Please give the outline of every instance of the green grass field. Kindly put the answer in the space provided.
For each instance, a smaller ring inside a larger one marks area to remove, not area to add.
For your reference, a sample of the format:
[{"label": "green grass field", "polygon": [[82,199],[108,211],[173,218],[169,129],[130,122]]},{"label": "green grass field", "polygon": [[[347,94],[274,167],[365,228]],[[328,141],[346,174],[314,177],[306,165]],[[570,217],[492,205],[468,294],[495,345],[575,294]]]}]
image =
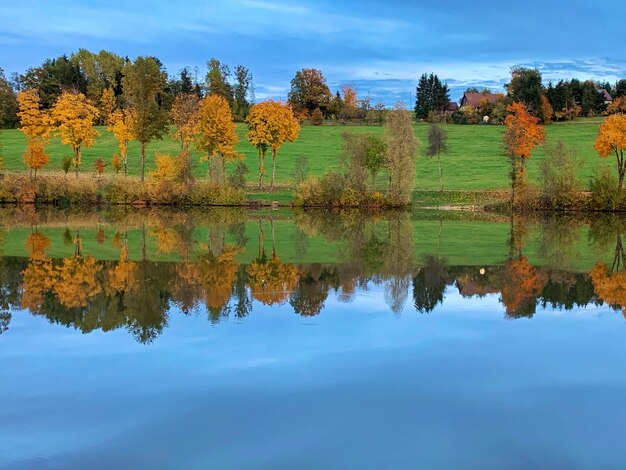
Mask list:
[{"label": "green grass field", "polygon": [[[508,187],[508,161],[502,154],[501,137],[504,127],[493,125],[445,125],[449,138],[449,152],[442,156],[445,189],[468,190],[500,189]],[[286,144],[278,154],[276,168],[277,182],[282,185],[291,185],[296,159],[300,156],[307,157],[311,174],[319,175],[328,170],[339,168],[343,132],[368,133],[382,134],[384,128],[375,126],[304,126],[296,142]],[[593,145],[601,118],[582,118],[568,123],[557,123],[547,126],[547,142],[555,142],[559,139],[576,149],[581,160],[580,179],[585,186],[600,165],[613,165],[613,159],[601,160],[593,149]],[[427,159],[424,154],[428,124],[415,124],[415,133],[420,142],[420,151],[417,160],[416,190],[427,190],[438,189],[437,164],[435,159]],[[108,165],[107,172],[111,171],[110,162],[112,155],[117,152],[116,140],[105,128],[99,128],[100,135],[92,148],[83,150],[82,172],[93,173],[95,160],[103,157]],[[0,136],[6,171],[27,171],[21,159],[25,146],[24,136],[17,130],[1,130]],[[257,151],[245,141],[246,127],[238,123],[238,131],[241,139],[237,150],[244,155],[250,170],[248,177],[252,184],[257,178]],[[55,137],[48,147],[51,160],[46,170],[60,171],[63,156],[71,153],[69,147],[61,145],[60,140]],[[161,141],[154,141],[148,148],[147,166],[150,170],[153,166],[153,154],[157,150],[174,155],[178,152],[178,144],[168,136]],[[528,164],[528,174],[531,181],[536,181],[538,176],[538,163],[544,155],[542,148],[538,148],[532,155]],[[134,141],[130,146],[129,155],[130,174],[139,175],[139,145]],[[199,162],[200,154],[194,153],[194,171],[197,176],[205,176],[207,169],[207,162]],[[265,162],[268,169],[271,164],[271,157]],[[384,183],[382,176],[380,180],[381,188]]]}]

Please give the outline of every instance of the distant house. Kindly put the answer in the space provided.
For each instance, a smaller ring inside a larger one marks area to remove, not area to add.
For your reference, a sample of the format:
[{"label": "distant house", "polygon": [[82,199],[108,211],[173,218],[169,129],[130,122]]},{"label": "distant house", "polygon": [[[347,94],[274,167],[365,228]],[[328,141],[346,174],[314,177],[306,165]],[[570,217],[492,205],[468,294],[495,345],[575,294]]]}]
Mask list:
[{"label": "distant house", "polygon": [[458,110],[459,109],[459,105],[456,102],[450,101],[445,111],[448,113],[452,113]]},{"label": "distant house", "polygon": [[478,108],[482,106],[482,102],[486,99],[489,104],[494,104],[502,98],[502,94],[491,93],[469,92],[465,92],[461,100],[460,105],[461,107],[470,106],[473,108]]},{"label": "distant house", "polygon": [[607,105],[611,103],[612,103],[613,99],[612,97],[607,90],[603,88],[599,88],[598,90],[603,96],[604,100],[604,104]]}]

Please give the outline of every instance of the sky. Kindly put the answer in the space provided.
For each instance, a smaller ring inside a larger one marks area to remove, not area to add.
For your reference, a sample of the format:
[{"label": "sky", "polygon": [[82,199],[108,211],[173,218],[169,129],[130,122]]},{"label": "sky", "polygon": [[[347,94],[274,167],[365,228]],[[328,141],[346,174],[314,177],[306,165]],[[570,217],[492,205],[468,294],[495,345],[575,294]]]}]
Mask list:
[{"label": "sky", "polygon": [[448,0],[444,1],[300,0],[149,1],[145,0],[69,1],[22,0],[0,4],[0,65],[8,75],[41,63],[45,58],[68,54],[82,47],[94,51],[106,49],[124,56],[151,55],[158,56],[172,75],[185,66],[198,67],[200,77],[204,77],[207,59],[215,57],[230,65],[243,64],[253,72],[257,100],[286,97],[291,79],[297,70],[306,67],[321,68],[333,92],[346,82],[354,85],[361,96],[368,95],[389,105],[401,99],[406,105],[413,97],[420,74],[434,72],[450,86],[452,98],[456,100],[468,86],[489,87],[498,91],[507,80],[511,67],[520,65],[540,68],[545,81],[573,77],[613,82],[626,75],[626,29],[614,26],[614,19],[626,16],[626,2],[527,0],[521,2]]}]

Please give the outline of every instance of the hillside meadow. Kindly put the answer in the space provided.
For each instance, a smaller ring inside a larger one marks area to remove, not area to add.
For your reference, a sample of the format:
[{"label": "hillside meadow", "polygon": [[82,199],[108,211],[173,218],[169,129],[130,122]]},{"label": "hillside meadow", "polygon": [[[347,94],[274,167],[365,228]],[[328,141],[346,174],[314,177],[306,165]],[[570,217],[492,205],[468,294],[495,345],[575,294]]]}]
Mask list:
[{"label": "hillside meadow", "polygon": [[[494,125],[442,125],[447,130],[449,151],[443,156],[444,188],[454,190],[504,189],[508,187],[508,161],[502,154],[501,136],[505,127]],[[276,166],[277,185],[293,187],[296,162],[300,156],[307,157],[310,174],[320,175],[328,170],[339,169],[342,150],[342,132],[383,134],[383,128],[378,126],[304,125],[297,141],[285,144],[278,154]],[[580,179],[585,187],[600,165],[613,165],[613,159],[600,160],[593,147],[598,128],[603,118],[582,118],[569,122],[552,124],[546,127],[548,143],[560,140],[576,149],[581,160]],[[421,143],[417,161],[416,190],[438,190],[437,161],[424,156],[427,139],[428,124],[420,123],[414,125],[415,133]],[[117,144],[113,136],[103,127],[98,127],[100,134],[93,147],[83,150],[82,173],[93,174],[97,158],[103,158],[107,164],[106,173],[111,175],[112,169],[110,163],[112,155],[117,152]],[[26,141],[20,131],[11,129],[0,131],[0,140],[5,163],[5,171],[27,171],[22,159]],[[257,180],[257,151],[245,140],[246,130],[245,124],[236,124],[240,139],[236,149],[243,155],[250,170],[247,178],[252,186]],[[150,171],[154,166],[154,155],[156,150],[176,156],[180,145],[167,135],[162,141],[153,141],[147,148],[147,166]],[[47,148],[51,161],[44,171],[60,171],[63,156],[71,153],[69,146],[63,146],[58,138],[53,138]],[[538,164],[545,152],[541,146],[532,155],[528,163],[528,174],[530,181],[537,181],[539,173]],[[139,175],[139,144],[132,142],[129,149],[129,175]],[[200,162],[201,153],[193,152],[194,172],[197,177],[206,176],[207,162]],[[377,183],[382,188],[385,183],[383,174]],[[271,168],[271,158],[267,158],[266,167]]]}]

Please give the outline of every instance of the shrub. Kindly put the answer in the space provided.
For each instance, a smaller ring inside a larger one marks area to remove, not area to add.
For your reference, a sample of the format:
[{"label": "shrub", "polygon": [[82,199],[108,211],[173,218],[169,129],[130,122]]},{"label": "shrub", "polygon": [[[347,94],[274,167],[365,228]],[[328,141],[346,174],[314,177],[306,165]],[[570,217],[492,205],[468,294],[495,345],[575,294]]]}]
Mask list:
[{"label": "shrub", "polygon": [[249,172],[248,167],[244,161],[239,161],[231,175],[228,178],[230,185],[236,188],[245,188],[246,184],[246,176]]},{"label": "shrub", "polygon": [[246,201],[246,193],[242,189],[227,185],[217,185],[206,182],[197,182],[192,188],[190,196],[190,200],[191,204],[204,206],[209,205],[222,205],[226,206],[233,205],[244,205]]},{"label": "shrub", "polygon": [[98,175],[99,176],[100,176],[104,173],[106,165],[104,159],[100,158],[95,162],[95,168]]},{"label": "shrub", "polygon": [[103,198],[107,203],[114,204],[130,204],[136,201],[147,201],[147,195],[146,188],[138,181],[130,179],[124,179],[122,182],[115,179],[102,188],[101,193]]},{"label": "shrub", "polygon": [[603,210],[615,210],[620,207],[622,200],[622,194],[617,188],[617,179],[612,173],[608,167],[602,167],[594,178],[593,177],[590,184],[591,198],[591,203],[594,209]]},{"label": "shrub", "polygon": [[468,120],[466,115],[463,111],[459,110],[455,111],[451,114],[451,119],[454,124],[459,124],[463,125],[464,124],[468,124]]},{"label": "shrub", "polygon": [[297,185],[303,183],[307,178],[309,171],[308,157],[301,155],[297,158],[293,175],[293,179],[294,179]]},{"label": "shrub", "polygon": [[307,206],[324,205],[323,200],[323,193],[320,182],[320,179],[314,176],[307,177],[307,178],[297,186],[294,196],[294,204],[298,206]]},{"label": "shrub", "polygon": [[111,161],[112,166],[116,174],[118,174],[121,169],[122,169],[123,165],[121,157],[117,154],[114,154]]},{"label": "shrub", "polygon": [[62,169],[66,176],[67,175],[71,168],[73,164],[73,160],[69,155],[68,157],[67,155],[63,157],[62,164]]},{"label": "shrub", "polygon": [[556,145],[545,145],[546,156],[540,163],[540,187],[544,203],[551,207],[559,207],[572,203],[580,189],[579,183],[576,177],[577,172],[580,168],[580,162],[574,149],[570,149],[559,140]]},{"label": "shrub", "polygon": [[150,204],[159,205],[185,205],[189,203],[189,194],[188,187],[181,182],[168,179],[156,179],[158,180],[149,181],[145,186],[147,200]]},{"label": "shrub", "polygon": [[42,202],[66,205],[95,204],[99,200],[97,183],[92,178],[85,178],[81,180],[77,180],[73,179],[69,181],[64,178],[52,177],[48,177],[38,182],[38,193],[37,200]]},{"label": "shrub", "polygon": [[321,125],[323,122],[323,116],[322,112],[318,106],[313,112],[311,116],[311,124],[317,126]]}]

